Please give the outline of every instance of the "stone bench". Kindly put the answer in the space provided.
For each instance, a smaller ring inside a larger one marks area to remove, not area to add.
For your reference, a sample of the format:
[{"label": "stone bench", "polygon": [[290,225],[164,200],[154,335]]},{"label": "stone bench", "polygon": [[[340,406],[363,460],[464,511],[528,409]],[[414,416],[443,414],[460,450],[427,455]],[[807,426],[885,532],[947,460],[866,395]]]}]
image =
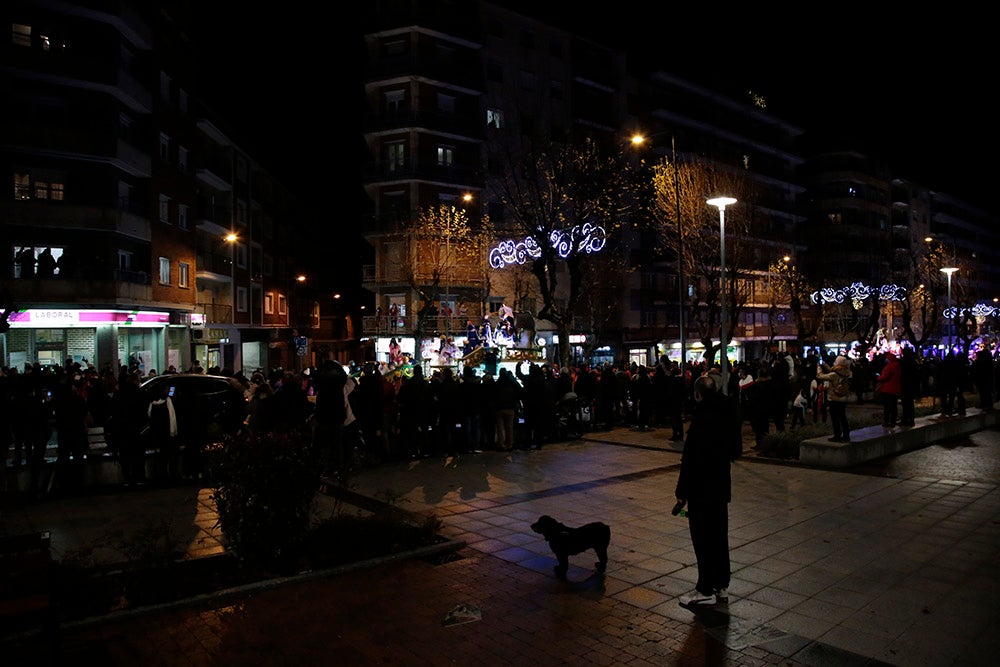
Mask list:
[{"label": "stone bench", "polygon": [[977,408],[968,408],[965,416],[944,417],[939,414],[916,418],[914,427],[895,427],[888,429],[879,425],[853,430],[850,435],[851,442],[830,442],[827,436],[805,440],[799,445],[799,461],[806,464],[827,467],[848,467],[892,455],[921,448],[930,444],[995,426],[1000,422],[1000,410],[983,411]]}]

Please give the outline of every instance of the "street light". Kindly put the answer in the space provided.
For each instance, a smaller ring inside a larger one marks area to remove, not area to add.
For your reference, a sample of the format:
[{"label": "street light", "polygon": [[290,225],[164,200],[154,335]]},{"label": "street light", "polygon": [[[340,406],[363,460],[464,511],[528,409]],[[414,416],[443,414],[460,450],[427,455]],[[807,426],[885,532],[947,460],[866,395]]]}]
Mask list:
[{"label": "street light", "polygon": [[231,252],[231,323],[235,326],[236,298],[235,271],[235,250],[238,237],[235,232],[231,232],[224,237],[225,241],[230,244]]},{"label": "street light", "polygon": [[[684,306],[685,294],[683,263],[683,234],[682,230],[678,175],[675,140],[673,133],[671,133],[671,157],[674,186],[674,193],[675,213],[677,229],[677,266],[678,300],[679,317],[678,321],[680,352],[680,372],[682,380],[686,379],[685,369],[686,359],[686,346],[684,320],[685,310]],[[636,146],[644,144],[646,138],[642,135],[637,133],[631,137],[631,143]]]},{"label": "street light", "polygon": [[[946,274],[947,278],[947,307],[950,311],[952,304],[952,275],[960,269],[953,267],[945,267],[940,269],[941,272]],[[947,352],[951,352],[952,339],[949,329],[948,344],[948,348]]]},{"label": "street light", "polygon": [[725,217],[724,212],[726,207],[737,202],[736,198],[726,197],[718,197],[707,200],[707,204],[718,207],[720,222],[720,281],[721,291],[720,342],[722,393],[728,396],[728,359],[726,333],[728,314],[726,291],[725,227]]}]

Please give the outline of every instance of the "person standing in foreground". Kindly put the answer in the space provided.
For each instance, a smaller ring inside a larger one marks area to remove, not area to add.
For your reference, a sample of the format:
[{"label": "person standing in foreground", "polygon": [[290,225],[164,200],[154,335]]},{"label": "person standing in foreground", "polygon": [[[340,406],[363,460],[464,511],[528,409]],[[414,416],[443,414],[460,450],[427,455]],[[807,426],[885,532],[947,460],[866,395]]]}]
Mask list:
[{"label": "person standing in foreground", "polygon": [[681,466],[675,493],[676,501],[675,512],[686,506],[691,538],[697,562],[698,578],[694,592],[680,597],[680,605],[686,607],[699,604],[727,603],[731,575],[728,536],[728,505],[731,500],[731,463],[742,454],[741,428],[735,407],[718,389],[715,381],[709,374],[698,378],[694,384],[694,407],[681,461]]}]

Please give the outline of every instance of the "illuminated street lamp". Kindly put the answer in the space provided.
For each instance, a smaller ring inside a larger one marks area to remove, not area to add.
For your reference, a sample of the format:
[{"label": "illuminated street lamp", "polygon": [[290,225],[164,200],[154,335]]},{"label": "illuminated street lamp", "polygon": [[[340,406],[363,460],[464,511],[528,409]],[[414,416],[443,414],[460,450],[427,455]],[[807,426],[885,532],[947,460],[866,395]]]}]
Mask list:
[{"label": "illuminated street lamp", "polygon": [[724,212],[726,207],[737,202],[736,198],[726,197],[717,197],[706,201],[709,205],[717,207],[719,211],[720,225],[720,288],[721,300],[720,335],[721,375],[722,385],[721,390],[724,395],[728,395],[728,359],[726,333],[728,314],[726,291],[726,267],[725,244],[725,217]]},{"label": "illuminated street lamp", "polygon": [[[683,380],[686,376],[685,372],[686,356],[686,346],[684,321],[685,311],[684,305],[685,299],[685,292],[683,262],[683,235],[681,219],[679,188],[675,141],[673,133],[671,133],[671,160],[673,172],[675,213],[677,229],[677,272],[679,320],[678,318],[680,354],[680,375]],[[631,138],[631,143],[636,146],[642,145],[646,139],[643,135],[636,133]]]},{"label": "illuminated street lamp", "polygon": [[[940,269],[941,272],[946,274],[947,278],[947,309],[950,311],[952,304],[952,275],[960,269],[953,267],[945,267]],[[948,344],[948,348],[947,352],[951,352],[952,340],[949,329]]]},{"label": "illuminated street lamp", "polygon": [[235,254],[236,244],[238,237],[236,233],[231,232],[224,237],[225,241],[230,244],[231,254],[231,323],[235,326],[236,298],[235,271]]}]

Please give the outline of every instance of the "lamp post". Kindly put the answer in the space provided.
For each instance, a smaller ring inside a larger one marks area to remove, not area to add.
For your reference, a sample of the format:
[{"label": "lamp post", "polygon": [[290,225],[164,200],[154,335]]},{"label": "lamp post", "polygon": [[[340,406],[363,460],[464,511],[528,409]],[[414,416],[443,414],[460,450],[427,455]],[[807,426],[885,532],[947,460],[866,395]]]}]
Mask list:
[{"label": "lamp post", "polygon": [[728,327],[728,314],[726,290],[725,224],[725,217],[724,212],[726,207],[736,203],[737,199],[729,197],[717,197],[707,200],[708,205],[717,207],[719,211],[720,227],[720,295],[721,301],[720,330],[720,353],[722,386],[721,390],[724,395],[728,395],[728,363],[726,331]]},{"label": "lamp post", "polygon": [[[675,138],[671,132],[671,157],[674,186],[674,194],[675,214],[677,230],[677,271],[679,320],[678,318],[680,354],[680,371],[682,380],[686,380],[685,368],[686,362],[686,346],[684,321],[685,311],[684,305],[685,297],[685,291],[683,263],[683,236],[681,216],[678,171],[677,164]],[[631,143],[637,146],[645,143],[645,137],[640,134],[636,134],[631,137]]]},{"label": "lamp post", "polygon": [[[960,269],[953,267],[945,267],[940,269],[941,272],[946,274],[947,278],[947,309],[950,310],[952,305],[952,275]],[[948,348],[947,352],[951,351],[952,338],[949,329],[948,344]]]},{"label": "lamp post", "polygon": [[235,232],[231,232],[224,237],[225,241],[230,244],[231,254],[231,324],[235,325],[236,299],[235,270],[235,254],[236,244],[238,237]]}]

